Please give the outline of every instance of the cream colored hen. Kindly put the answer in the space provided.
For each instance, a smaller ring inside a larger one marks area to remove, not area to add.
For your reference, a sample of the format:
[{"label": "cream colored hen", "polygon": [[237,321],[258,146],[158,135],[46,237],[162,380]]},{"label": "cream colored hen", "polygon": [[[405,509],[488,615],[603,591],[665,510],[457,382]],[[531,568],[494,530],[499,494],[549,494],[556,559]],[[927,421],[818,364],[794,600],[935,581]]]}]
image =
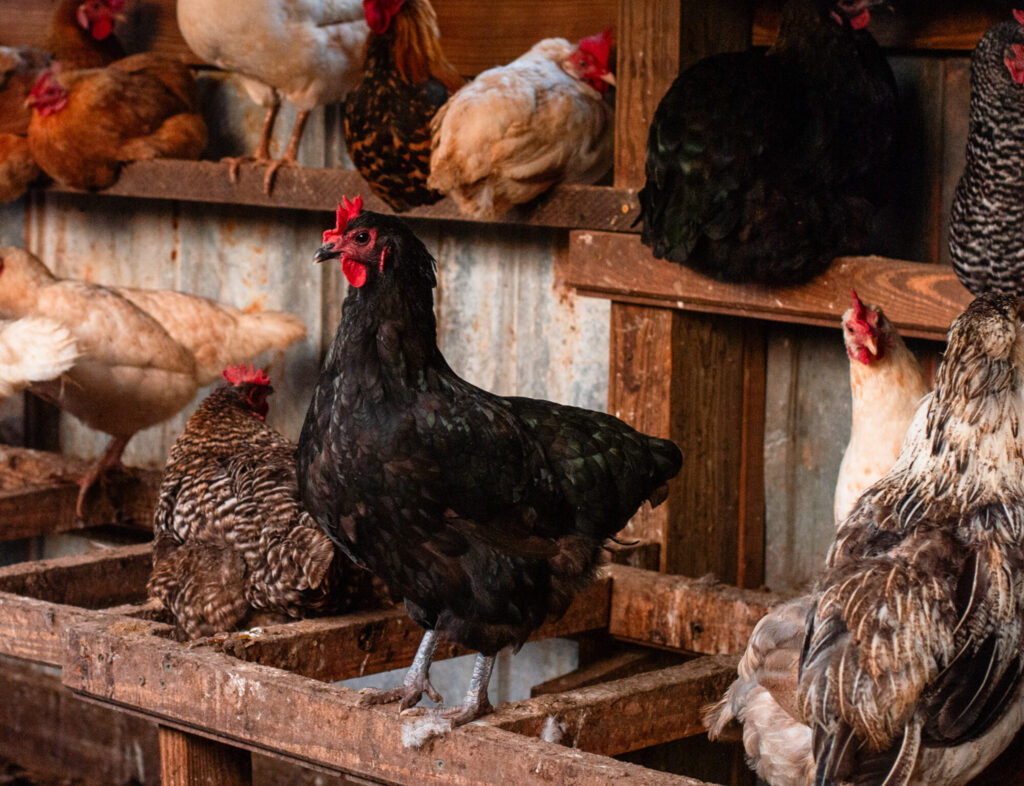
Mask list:
[{"label": "cream colored hen", "polygon": [[43,317],[27,317],[16,320],[0,320],[0,400],[4,399],[33,383],[57,378],[71,367],[78,357],[77,345],[67,328],[57,322]]},{"label": "cream colored hen", "polygon": [[515,205],[527,202],[557,183],[593,183],[609,170],[612,153],[612,109],[601,97],[613,79],[608,67],[611,39],[610,30],[572,44],[561,38],[544,39],[512,63],[483,72],[449,99],[432,120],[432,149],[428,187],[452,196],[462,212],[490,220]]},{"label": "cream colored hen", "polygon": [[117,288],[55,277],[38,258],[21,248],[0,248],[0,317],[46,316],[65,325],[77,342],[81,356],[60,382],[43,382],[32,386],[32,391],[62,407],[89,426],[114,437],[106,451],[83,482],[77,509],[82,516],[86,492],[103,470],[116,465],[131,436],[174,415],[193,399],[199,388],[218,379],[222,368],[243,362],[268,349],[282,350],[305,335],[305,328],[295,316],[279,312],[246,313],[208,299],[172,291]]},{"label": "cream colored hen", "polygon": [[277,167],[295,162],[299,144],[310,111],[318,105],[340,102],[361,79],[363,50],[369,31],[361,0],[177,0],[177,20],[181,33],[192,50],[201,58],[219,67],[239,74],[250,97],[267,109],[262,135],[253,158],[232,159],[232,179],[237,173],[237,166],[243,159],[268,164],[270,135],[283,98],[300,110],[285,155],[270,165],[265,176],[264,189],[269,194]]}]

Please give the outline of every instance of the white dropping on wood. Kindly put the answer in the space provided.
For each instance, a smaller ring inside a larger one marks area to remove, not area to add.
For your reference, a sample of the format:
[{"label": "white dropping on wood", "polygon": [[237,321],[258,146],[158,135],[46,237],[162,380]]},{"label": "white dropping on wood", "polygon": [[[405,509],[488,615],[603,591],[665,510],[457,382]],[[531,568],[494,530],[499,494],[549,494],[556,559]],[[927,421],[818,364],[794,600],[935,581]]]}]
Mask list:
[{"label": "white dropping on wood", "polygon": [[402,745],[406,748],[419,749],[432,738],[441,736],[450,731],[453,725],[451,720],[432,714],[425,714],[402,723],[401,734]]}]

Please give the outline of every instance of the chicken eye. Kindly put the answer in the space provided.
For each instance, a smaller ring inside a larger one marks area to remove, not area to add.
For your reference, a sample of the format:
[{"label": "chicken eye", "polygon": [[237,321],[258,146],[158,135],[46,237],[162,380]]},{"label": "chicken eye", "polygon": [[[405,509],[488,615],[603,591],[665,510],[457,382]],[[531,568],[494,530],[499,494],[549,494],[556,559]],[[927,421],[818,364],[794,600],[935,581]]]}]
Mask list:
[{"label": "chicken eye", "polygon": [[370,233],[364,230],[357,233],[354,238],[355,242],[362,245],[368,243],[370,239]]}]

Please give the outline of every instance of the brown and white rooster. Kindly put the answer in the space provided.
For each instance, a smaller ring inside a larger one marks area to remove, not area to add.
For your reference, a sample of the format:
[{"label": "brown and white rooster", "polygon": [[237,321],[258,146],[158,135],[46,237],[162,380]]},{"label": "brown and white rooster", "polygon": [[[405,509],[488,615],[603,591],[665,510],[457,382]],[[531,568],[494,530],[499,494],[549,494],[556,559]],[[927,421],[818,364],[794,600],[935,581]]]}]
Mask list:
[{"label": "brown and white rooster", "polygon": [[278,619],[284,620],[381,604],[371,573],[352,564],[301,506],[296,476],[296,445],[265,423],[271,379],[262,370],[243,366],[226,368],[223,374],[230,384],[218,388],[202,402],[171,449],[154,514],[154,569],[148,584],[149,594],[160,600],[174,618],[180,637],[191,639]]},{"label": "brown and white rooster", "polygon": [[557,183],[592,183],[601,178],[611,165],[612,145],[612,110],[602,97],[614,79],[609,68],[611,34],[608,30],[574,44],[560,38],[544,39],[512,63],[485,71],[453,95],[434,117],[432,124],[432,149],[428,187],[452,196],[462,212],[480,218],[494,218],[517,204],[530,201]]}]

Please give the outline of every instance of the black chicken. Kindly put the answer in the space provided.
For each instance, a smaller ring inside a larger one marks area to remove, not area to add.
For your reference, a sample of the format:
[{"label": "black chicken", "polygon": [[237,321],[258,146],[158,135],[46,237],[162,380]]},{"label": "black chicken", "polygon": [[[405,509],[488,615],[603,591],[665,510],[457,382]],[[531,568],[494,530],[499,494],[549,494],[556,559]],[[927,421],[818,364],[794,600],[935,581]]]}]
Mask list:
[{"label": "black chicken", "polygon": [[896,126],[896,83],[888,63],[870,34],[863,29],[877,0],[790,0],[784,8],[777,40],[767,54],[754,51],[714,55],[697,63],[677,77],[657,108],[648,137],[645,188],[639,193],[643,224],[642,239],[658,257],[687,265],[708,276],[727,281],[785,284],[805,282],[825,269],[835,255],[857,251],[865,239],[874,210],[885,192],[884,176]]},{"label": "black chicken", "polygon": [[471,385],[452,372],[437,346],[433,298],[435,262],[422,243],[399,218],[360,211],[361,199],[339,206],[337,228],[326,232],[316,260],[339,258],[350,287],[338,331],[327,357],[300,436],[298,456],[299,484],[307,509],[347,552],[380,576],[404,600],[411,617],[427,630],[403,687],[374,696],[373,702],[401,700],[403,709],[415,705],[424,692],[437,699],[427,673],[440,635],[480,652],[463,705],[445,713],[458,725],[488,712],[487,686],[495,654],[506,645],[518,648],[549,615],[563,614],[575,593],[591,579],[604,540],[620,530],[646,498],[656,504],[664,499],[666,482],[678,472],[683,457],[672,442],[643,435],[612,416],[538,400],[495,396]]},{"label": "black chicken", "polygon": [[1017,20],[999,23],[986,32],[977,45],[971,58],[971,97],[965,169],[957,186],[951,211],[949,244],[954,269],[962,284],[976,296],[988,291],[1019,293],[1024,282],[1024,177],[1020,174],[1024,163],[1024,11],[1014,13]]},{"label": "black chicken", "polygon": [[374,193],[397,211],[438,201],[443,195],[427,187],[431,149],[430,123],[437,111],[462,84],[462,79],[443,54],[436,15],[428,0],[366,0],[364,5],[371,32],[367,42],[361,83],[346,98],[344,128],[346,144],[354,163]]}]

